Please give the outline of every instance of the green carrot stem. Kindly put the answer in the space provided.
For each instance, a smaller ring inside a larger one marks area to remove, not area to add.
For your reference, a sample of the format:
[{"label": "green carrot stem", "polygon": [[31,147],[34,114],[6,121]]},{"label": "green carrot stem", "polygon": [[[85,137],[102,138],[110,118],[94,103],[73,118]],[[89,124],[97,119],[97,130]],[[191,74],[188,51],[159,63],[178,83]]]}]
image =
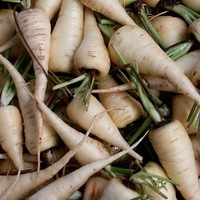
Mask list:
[{"label": "green carrot stem", "polygon": [[0,0],[0,1],[4,2],[13,3],[21,3],[21,0]]},{"label": "green carrot stem", "polygon": [[166,49],[165,52],[172,60],[176,60],[187,53],[189,51],[193,44],[193,41],[189,40],[191,41],[182,42],[174,45]]},{"label": "green carrot stem", "polygon": [[87,109],[88,108],[90,99],[92,93],[93,85],[94,87],[95,77],[91,75],[87,76],[89,77],[89,80],[86,86],[86,90],[85,90],[83,98],[83,103],[82,101],[83,107],[84,105]]},{"label": "green carrot stem", "polygon": [[83,80],[83,81],[79,87],[75,90],[74,97],[75,97],[84,89],[82,88],[86,88],[85,87],[88,83],[90,80],[90,78],[87,74],[86,76]]},{"label": "green carrot stem", "polygon": [[115,30],[110,26],[102,24],[97,25],[99,26],[99,28],[102,32],[107,38],[111,38],[111,37],[115,32]]},{"label": "green carrot stem", "polygon": [[109,170],[109,173],[112,173],[110,174],[114,173],[115,175],[118,174],[130,175],[133,174],[133,170],[128,168],[123,168],[110,165],[109,165],[105,167],[105,169],[108,173]]},{"label": "green carrot stem", "polygon": [[[10,75],[8,73],[7,78],[7,79],[1,92],[1,104],[5,106],[9,104],[12,100],[16,94],[15,87],[15,86]],[[26,65],[25,70],[21,68],[23,66],[25,61],[27,58],[27,54],[22,54],[24,55],[19,56],[17,60],[14,65],[18,71],[19,70],[21,72],[23,70],[22,76],[25,78],[26,78],[27,74],[30,69],[32,65],[32,61],[31,61]]]},{"label": "green carrot stem", "polygon": [[166,9],[170,10],[178,14],[183,17],[188,24],[190,24],[196,19],[200,17],[200,14],[196,12],[188,7],[182,4],[180,4],[168,5],[170,4],[166,1],[165,0],[162,4],[162,7]]},{"label": "green carrot stem", "polygon": [[140,137],[142,133],[145,133],[143,132],[149,128],[149,127],[153,122],[152,118],[149,116],[143,121],[143,122],[142,124],[132,136],[128,141],[128,144],[131,145]]},{"label": "green carrot stem", "polygon": [[59,89],[63,87],[65,87],[72,84],[76,83],[85,79],[87,75],[85,74],[83,74],[79,76],[70,80],[63,83],[61,83],[57,85],[52,88],[54,90]]},{"label": "green carrot stem", "polygon": [[179,183],[176,182],[168,178],[166,178],[162,176],[157,175],[155,174],[142,171],[140,171],[132,175],[130,179],[133,181],[136,179],[134,178],[138,178],[147,179],[145,178],[150,179],[155,178],[161,181],[161,182],[163,181],[171,183],[171,184],[179,186]]},{"label": "green carrot stem", "polygon": [[145,26],[148,33],[149,33],[160,46],[162,49],[166,49],[167,47],[167,46],[163,40],[157,32],[151,23],[145,11],[142,7],[143,6],[139,6],[138,11],[138,15],[141,19],[142,23],[143,21],[144,28]]}]

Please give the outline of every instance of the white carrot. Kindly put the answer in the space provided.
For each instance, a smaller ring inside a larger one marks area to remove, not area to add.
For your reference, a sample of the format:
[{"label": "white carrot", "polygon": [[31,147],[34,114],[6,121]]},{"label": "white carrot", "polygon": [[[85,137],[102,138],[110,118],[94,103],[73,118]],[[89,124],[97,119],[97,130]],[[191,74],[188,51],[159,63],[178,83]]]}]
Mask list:
[{"label": "white carrot", "polygon": [[196,168],[194,153],[192,145],[189,137],[185,129],[181,123],[177,120],[174,120],[169,123],[159,128],[149,131],[149,138],[154,149],[159,158],[159,159],[169,178],[181,185],[177,186],[177,188],[181,193],[184,198],[188,200],[196,200],[200,199],[200,186],[198,180],[198,176]]},{"label": "white carrot", "polygon": [[58,18],[52,32],[51,37],[49,65],[49,69],[54,72],[73,72],[74,70],[74,57],[75,53],[81,42],[83,37],[83,15],[84,17],[83,7],[82,3],[78,0],[63,0],[61,6],[61,7]]},{"label": "white carrot", "polygon": [[[149,173],[153,174],[166,178],[170,179],[169,178],[166,173],[162,166],[155,162],[151,161],[150,161],[146,164],[145,164],[144,168],[148,174]],[[161,192],[168,198],[166,199],[173,200],[177,200],[176,196],[176,192],[175,188],[171,183],[167,182],[166,181],[165,188],[161,188],[160,191]],[[147,187],[145,187],[146,192],[153,197],[154,200],[163,200],[164,198],[162,196],[151,189]]]},{"label": "white carrot", "polygon": [[[168,47],[170,46],[186,40],[188,36],[188,25],[183,19],[179,17],[175,17],[170,15],[162,15],[155,17],[150,21],[153,26],[158,34]],[[172,31],[167,31],[167,30],[171,30]]]},{"label": "white carrot", "polygon": [[196,121],[197,121],[197,117],[195,118],[193,123],[188,127],[188,124],[187,119],[194,103],[194,101],[184,95],[178,94],[180,95],[177,95],[173,96],[172,101],[172,119],[176,119],[180,121],[182,123],[186,130],[188,134],[193,134],[197,133],[197,131],[195,127]]},{"label": "white carrot", "polygon": [[181,57],[174,62],[178,65],[178,66],[189,79],[192,80],[193,72],[193,70],[196,64],[199,60],[200,53],[200,49],[196,49],[198,50],[194,50],[189,52]]},{"label": "white carrot", "polygon": [[44,12],[40,9],[35,8],[33,9],[27,9],[20,12],[16,15],[16,30],[28,52],[29,52],[32,58],[35,71],[35,79],[36,77],[35,86],[35,94],[39,99],[43,100],[45,95],[47,80],[46,74],[48,70],[49,55],[50,47],[50,37],[51,27],[50,22],[48,18]]},{"label": "white carrot", "polygon": [[[97,116],[101,113],[105,113],[98,121],[92,129],[91,132],[94,135],[110,144],[122,149],[125,149],[129,147],[128,143],[125,141],[118,129],[108,114],[105,109],[99,101],[92,95],[90,99],[88,108],[87,109],[82,105],[82,101],[83,97],[80,93],[77,97],[73,98],[71,102],[67,105],[66,109],[68,117],[76,123],[81,127],[86,130],[88,130],[91,125],[92,121],[94,120],[95,116]],[[135,158],[141,161],[142,157],[135,152],[130,150],[129,154],[133,156]]]},{"label": "white carrot", "polygon": [[21,114],[19,110],[16,106],[12,105],[7,105],[9,106],[0,107],[0,143],[5,152],[7,153],[9,157],[13,162],[16,168],[19,169],[21,168],[24,169],[24,165],[22,156],[23,150],[23,142],[24,144],[23,137],[23,127]]},{"label": "white carrot", "polygon": [[131,25],[135,24],[133,20],[126,12],[122,5],[121,4],[118,0],[108,0],[110,1],[104,0],[80,0],[84,5],[94,11],[96,11],[113,20],[123,25]]},{"label": "white carrot", "polygon": [[75,54],[74,61],[74,66],[75,70],[78,75],[85,73],[91,74],[93,76],[98,79],[100,79],[106,76],[110,69],[110,60],[107,49],[105,45],[103,37],[97,25],[97,23],[93,13],[93,11],[88,8],[85,8],[84,29],[84,36],[82,41],[80,45]]},{"label": "white carrot", "polygon": [[[71,127],[63,121],[45,105],[42,101],[38,100],[37,99],[37,103],[40,110],[41,109],[42,113],[51,125],[56,131],[59,135],[68,148],[71,149],[77,145],[83,138],[84,134]],[[88,137],[86,142],[78,152],[76,153],[75,157],[78,162],[82,165],[84,165],[96,160],[102,159],[110,156],[110,154],[107,148],[100,142],[90,137]],[[94,121],[93,124],[94,127],[97,122]],[[96,120],[99,121],[98,117]]]},{"label": "white carrot", "polygon": [[58,179],[44,187],[40,190],[28,198],[28,200],[44,199],[59,200],[64,200],[68,198],[77,190],[82,186],[83,186],[88,179],[93,175],[95,174],[108,165],[118,159],[122,156],[128,153],[129,150],[136,147],[143,139],[142,137],[139,141],[127,149],[124,150],[107,158],[93,162],[83,166],[80,168]]},{"label": "white carrot", "polygon": [[43,10],[50,20],[59,12],[62,1],[63,0],[48,0],[48,4],[46,1],[42,0],[36,0],[34,3],[34,8],[38,8],[42,10]]},{"label": "white carrot", "polygon": [[180,92],[165,79],[152,76],[144,74],[141,74],[141,76],[144,82],[147,86],[149,89],[153,89],[157,91],[167,91],[176,93]]},{"label": "white carrot", "polygon": [[[37,148],[38,144],[37,135],[37,131],[35,109],[35,103],[28,93],[29,92],[31,93],[30,89],[25,81],[21,75],[11,63],[4,57],[0,54],[0,60],[5,67],[6,67],[10,74],[12,78],[15,85],[20,108],[22,114],[24,126],[25,139],[25,143],[26,147],[30,153],[35,154],[33,155],[37,154]],[[52,144],[50,141],[50,145],[46,145],[46,148],[50,148]],[[50,138],[54,139],[53,137]]]},{"label": "white carrot", "polygon": [[94,200],[99,199],[99,197],[101,194],[108,181],[109,180],[101,176],[93,176],[89,178],[85,184],[84,187],[83,200]]},{"label": "white carrot", "polygon": [[[105,108],[107,110],[111,109],[111,111],[107,114],[109,114],[111,118],[118,128],[123,128],[127,126],[129,124],[140,118],[144,113],[143,107],[142,106],[139,101],[138,101],[130,95],[125,91],[124,92],[110,93],[99,93],[99,97],[100,101]],[[98,82],[98,87],[99,89],[103,89],[113,87],[118,85],[118,84],[113,77],[109,74],[106,77]]]},{"label": "white carrot", "polygon": [[[3,175],[9,175],[7,174],[11,175],[11,174],[13,175],[17,174],[19,170],[17,170],[15,166],[11,160],[9,159],[3,159],[5,160],[1,160],[0,165],[0,174]],[[31,172],[37,170],[37,159],[35,162],[25,161],[24,159],[24,166],[22,171],[21,169],[21,173],[26,173]]]},{"label": "white carrot", "polygon": [[[134,67],[136,63],[139,68],[139,72],[142,73],[153,76],[167,79],[169,83],[173,85],[179,92],[188,96],[192,99],[198,104],[200,104],[200,96],[195,88],[191,82],[183,73],[173,60],[170,59],[165,53],[154,41],[146,31],[139,27],[140,26],[134,25],[136,26],[124,26],[120,28],[114,33],[110,39],[108,48],[110,55],[112,61],[117,65],[121,65],[120,61],[114,49],[114,48],[118,50],[123,57],[127,63],[131,63]],[[135,41],[130,43],[130,40]]]},{"label": "white carrot", "polygon": [[197,41],[200,42],[200,18],[196,18],[198,19],[193,20],[190,24],[188,28],[188,32],[191,34],[193,34]]},{"label": "white carrot", "polygon": [[100,200],[108,200],[106,199],[113,200],[121,200],[119,199],[128,200],[133,199],[140,196],[140,194],[136,191],[130,188],[123,183],[123,178],[113,178],[109,180],[105,186],[99,199]]},{"label": "white carrot", "polygon": [[34,191],[37,187],[42,186],[42,184],[44,184],[56,175],[68,162],[77,152],[82,146],[86,141],[89,134],[89,130],[79,144],[69,151],[59,160],[55,163],[48,167],[42,170],[41,169],[39,174],[37,171],[30,173],[21,174],[18,179],[17,183],[13,189],[9,191],[10,184],[11,186],[16,179],[16,175],[10,176],[6,175],[4,176],[0,176],[0,181],[1,185],[0,190],[0,197],[2,197],[3,196],[5,192],[10,194],[9,195],[6,200],[20,199],[24,199]]},{"label": "white carrot", "polygon": [[[142,74],[140,74],[142,79],[144,83],[149,89],[153,89],[156,92],[163,91],[178,92],[177,89],[172,86],[166,79],[154,77],[148,75]],[[120,85],[119,85],[108,88],[102,89],[94,89],[93,88],[92,93],[96,94],[95,93],[101,94],[99,93],[115,93],[124,91],[129,90],[133,90],[137,88],[133,82],[128,82]]]},{"label": "white carrot", "polygon": [[[32,58],[35,75],[35,89],[34,93],[37,98],[44,100],[45,92],[46,92],[47,80],[48,65],[49,59],[50,44],[50,40],[51,26],[50,21],[46,14],[41,9],[35,8],[32,8],[23,10],[17,14],[15,18],[16,20],[16,28],[17,32],[25,47],[29,53]],[[39,156],[40,149],[42,130],[43,122],[41,114],[35,107],[36,123],[37,127],[38,143],[38,154]]]}]

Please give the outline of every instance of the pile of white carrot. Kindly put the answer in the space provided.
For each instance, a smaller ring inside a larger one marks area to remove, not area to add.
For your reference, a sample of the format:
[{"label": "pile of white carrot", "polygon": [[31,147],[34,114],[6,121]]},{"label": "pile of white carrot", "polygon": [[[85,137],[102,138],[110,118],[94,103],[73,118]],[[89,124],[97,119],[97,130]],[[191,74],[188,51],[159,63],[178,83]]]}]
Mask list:
[{"label": "pile of white carrot", "polygon": [[[147,0],[51,0],[47,2],[43,0],[5,1],[0,1],[0,200],[26,199],[35,200],[41,199],[58,200],[74,199],[93,200],[167,199],[172,200],[200,200],[200,140],[199,135],[200,113],[200,50],[199,46],[200,36],[200,5],[198,1],[195,5],[187,0],[178,2],[179,6],[191,13],[190,22],[167,7],[164,0]],[[174,60],[167,52],[186,41],[190,41],[190,45],[184,53],[183,45],[178,51],[182,51],[181,56]],[[147,14],[149,24],[145,24],[138,12],[138,4]],[[147,28],[152,26],[154,33]]]}]

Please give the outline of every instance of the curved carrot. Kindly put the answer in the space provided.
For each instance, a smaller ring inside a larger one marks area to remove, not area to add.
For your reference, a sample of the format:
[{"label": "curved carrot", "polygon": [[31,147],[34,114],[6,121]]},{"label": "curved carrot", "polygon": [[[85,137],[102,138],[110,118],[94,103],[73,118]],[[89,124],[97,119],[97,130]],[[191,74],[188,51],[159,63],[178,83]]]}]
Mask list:
[{"label": "curved carrot", "polygon": [[[46,14],[41,9],[37,8],[30,8],[20,11],[15,17],[16,24],[16,28],[17,32],[25,47],[29,53],[33,61],[33,65],[35,74],[35,86],[34,95],[41,100],[43,100],[46,92],[47,82],[47,77],[49,58],[50,44],[50,40],[51,26],[50,21]],[[38,145],[38,157],[40,152],[40,147],[42,135],[43,123],[41,112],[37,108],[34,104],[35,110],[37,131]],[[38,159],[39,161],[39,156]]]},{"label": "curved carrot", "polygon": [[49,65],[49,69],[54,72],[61,72],[70,73],[74,71],[74,56],[82,40],[83,36],[84,9],[82,3],[78,0],[73,0],[71,1],[67,0],[63,0],[61,6],[61,8],[59,12],[58,18],[54,27],[52,31],[51,37]]},{"label": "curved carrot", "polygon": [[200,199],[200,187],[198,179],[193,148],[189,137],[185,129],[179,120],[174,120],[169,123],[159,128],[149,131],[149,138],[152,144],[154,149],[158,156],[161,163],[167,174],[169,178],[176,182],[180,184],[177,188],[181,193],[185,199],[190,200],[196,200]]},{"label": "curved carrot", "polygon": [[120,28],[114,33],[110,39],[108,48],[110,55],[112,61],[117,65],[121,65],[120,61],[113,48],[117,49],[123,57],[127,63],[132,63],[133,65],[137,64],[139,68],[139,72],[142,73],[153,76],[167,79],[169,83],[173,85],[179,92],[184,94],[194,100],[198,104],[200,104],[200,96],[193,84],[191,82],[183,73],[173,60],[171,60],[159,46],[155,42],[147,32],[138,26],[129,26],[127,25]]},{"label": "curved carrot", "polygon": [[[77,97],[73,98],[73,100],[68,104],[66,109],[68,117],[76,123],[81,127],[86,130],[88,130],[92,123],[94,118],[101,113],[105,112],[106,111],[104,107],[102,105],[97,98],[92,95],[90,99],[88,108],[87,109],[82,105],[82,101],[83,97],[80,93]],[[109,144],[114,145],[119,148],[121,149],[125,149],[129,147],[128,143],[125,140],[122,136],[119,130],[110,117],[107,112],[96,122],[96,123],[94,127],[92,128],[91,133],[101,139],[109,143]],[[132,150],[128,153],[133,157],[141,161],[143,159],[142,158],[139,154]]]},{"label": "curved carrot", "polygon": [[121,24],[126,25],[134,25],[135,23],[129,16],[126,12],[124,8],[118,0],[108,0],[110,1],[104,0],[80,0],[84,5],[94,11],[96,11],[113,20]]}]

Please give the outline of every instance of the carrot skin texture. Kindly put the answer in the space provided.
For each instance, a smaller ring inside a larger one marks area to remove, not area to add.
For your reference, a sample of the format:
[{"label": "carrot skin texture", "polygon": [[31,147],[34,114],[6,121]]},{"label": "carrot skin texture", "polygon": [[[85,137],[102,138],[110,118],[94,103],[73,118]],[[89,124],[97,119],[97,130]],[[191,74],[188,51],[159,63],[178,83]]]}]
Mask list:
[{"label": "carrot skin texture", "polygon": [[61,5],[61,9],[57,20],[52,32],[51,39],[50,49],[49,68],[51,70],[54,72],[64,72],[69,73],[74,71],[74,57],[75,53],[81,42],[83,37],[83,9],[83,4],[78,0],[63,0]]},{"label": "carrot skin texture", "polygon": [[[42,112],[42,113],[46,118],[51,125],[52,126],[53,126],[56,131],[68,148],[71,149],[75,146],[83,139],[84,135],[84,134],[71,127],[63,121],[54,113],[42,102],[38,100],[38,106]],[[86,142],[76,154],[75,157],[80,164],[83,165],[87,164],[93,161],[105,158],[110,156],[110,154],[107,148],[100,142],[90,137],[88,137]],[[90,153],[93,152],[92,154]]]},{"label": "carrot skin texture", "polygon": [[75,54],[74,60],[74,64],[75,72],[79,75],[83,74],[84,72],[88,73],[92,70],[96,71],[95,72],[95,77],[98,79],[105,77],[108,73],[110,69],[110,59],[108,53],[108,51],[105,45],[104,40],[99,28],[98,27],[94,14],[92,10],[88,8],[85,8],[84,17],[84,32],[83,39]]},{"label": "carrot skin texture", "polygon": [[[30,193],[31,192],[42,184],[49,180],[67,164],[70,159],[74,156],[73,151],[72,151],[68,153],[55,163],[48,167],[42,170],[41,169],[39,173],[36,171],[29,173],[21,174],[18,181],[16,185],[9,196],[7,200],[20,199],[25,199]],[[0,188],[0,198],[16,178],[16,175],[11,176],[5,175],[1,175],[0,178],[1,187]]]},{"label": "carrot skin texture", "polygon": [[200,199],[200,188],[196,166],[193,148],[189,137],[185,129],[179,120],[174,120],[169,123],[157,129],[151,130],[149,133],[149,138],[154,149],[158,156],[160,161],[168,176],[170,178],[181,185],[176,187],[181,193],[185,199],[190,200],[196,200]]},{"label": "carrot skin texture", "polygon": [[88,179],[84,186],[83,200],[94,200],[98,199],[102,192],[105,186],[108,181],[109,180],[101,176],[96,175],[98,176],[93,176]]},{"label": "carrot skin texture", "polygon": [[[33,61],[33,64],[35,76],[35,86],[34,95],[41,100],[44,100],[47,84],[47,76],[49,60],[50,44],[50,40],[51,26],[50,21],[44,11],[38,8],[30,8],[20,12],[16,16],[16,30],[19,36],[25,47],[29,53]],[[41,144],[42,136],[43,122],[41,112],[37,109],[35,105],[33,105],[34,109],[35,109],[37,132],[36,131],[37,137],[37,154],[39,155]]]},{"label": "carrot skin texture", "polygon": [[182,123],[186,130],[188,134],[195,134],[197,133],[197,129],[196,131],[195,126],[197,119],[197,117],[195,118],[193,123],[188,127],[187,120],[188,117],[194,103],[194,101],[184,95],[181,94],[173,96],[172,101],[172,119],[176,119],[180,121]]},{"label": "carrot skin texture", "polygon": [[102,192],[100,196],[101,197],[97,199],[100,200],[108,200],[106,199],[113,200],[119,200],[121,199],[126,200],[133,199],[137,197],[139,197],[139,193],[136,191],[132,189],[127,187],[123,182],[123,180],[124,179],[115,177],[116,178],[111,178],[106,184],[103,191]]},{"label": "carrot skin texture", "polygon": [[[91,132],[92,134],[105,141],[122,149],[125,149],[129,147],[128,143],[125,141],[118,129],[102,105],[97,99],[97,98],[92,95],[91,96],[87,110],[86,109],[82,104],[82,94],[79,94],[76,98],[72,98],[74,99],[67,105],[66,110],[68,117],[76,123],[81,127],[86,130],[88,130],[95,116],[101,113],[105,112],[105,114],[100,118],[92,129]],[[130,151],[129,154],[135,158],[141,161],[142,157],[134,151]]]},{"label": "carrot skin texture", "polygon": [[[151,161],[149,161],[144,167],[145,170],[149,173],[150,173],[161,176],[167,178],[169,178],[166,173],[163,167],[159,164],[155,162]],[[177,200],[176,195],[176,191],[174,186],[170,183],[166,183],[165,188],[160,189],[160,191],[168,197],[168,199],[173,200]],[[161,196],[157,193],[150,189],[151,188],[146,187],[147,193],[151,195],[154,199],[155,200],[163,200],[163,197]]]},{"label": "carrot skin texture", "polygon": [[[24,45],[31,56],[33,61],[33,64],[35,72],[36,79],[35,86],[35,94],[38,98],[43,99],[44,99],[45,92],[46,90],[47,78],[44,72],[44,70],[47,74],[48,68],[49,59],[50,43],[50,37],[51,27],[50,22],[48,18],[44,12],[40,9],[34,8],[33,9],[29,9],[21,11],[16,17],[16,29]],[[37,63],[40,62],[41,66]],[[23,34],[23,38],[21,34],[21,32]]]},{"label": "carrot skin texture", "polygon": [[[123,92],[105,93],[98,93],[100,101],[105,108],[108,109],[114,109],[108,113],[113,121],[116,125],[119,128],[123,128],[127,126],[127,125],[140,118],[144,113],[144,111],[142,105],[134,98],[125,91],[121,91]],[[98,88],[101,89],[109,88],[117,86],[118,84],[110,74],[108,74],[104,79],[100,80],[98,84]]]},{"label": "carrot skin texture", "polygon": [[139,67],[139,72],[142,73],[153,76],[167,79],[169,83],[173,85],[179,92],[188,96],[192,99],[198,104],[200,104],[200,96],[191,82],[183,73],[173,60],[171,60],[159,46],[155,42],[147,33],[147,32],[138,26],[128,26],[128,25],[120,28],[113,34],[110,40],[108,45],[108,49],[110,56],[111,60],[117,65],[122,65],[119,60],[112,46],[113,45],[120,53],[124,58],[127,63],[132,63],[134,67],[136,63]]},{"label": "carrot skin texture", "polygon": [[[27,93],[31,93],[31,91],[27,84],[21,75],[16,69],[5,57],[0,54],[0,59],[3,65],[6,67],[10,74],[12,78],[16,88],[17,98],[18,96],[19,106],[21,111],[24,124],[25,144],[25,145],[29,152],[36,156],[37,153],[37,128],[36,124],[37,124],[36,120],[35,109],[34,109],[36,104],[35,103]],[[50,148],[53,146],[49,146],[45,148]]]},{"label": "carrot skin texture", "polygon": [[49,18],[50,20],[56,15],[60,8],[62,1],[63,0],[48,0],[48,3],[45,2],[47,1],[40,0],[36,0],[34,4],[34,8],[37,8],[42,9]]},{"label": "carrot skin texture", "polygon": [[94,11],[96,11],[113,20],[123,25],[134,25],[135,23],[129,16],[126,12],[122,5],[121,4],[118,0],[108,0],[110,1],[104,0],[80,0],[84,5]]},{"label": "carrot skin texture", "polygon": [[[36,172],[22,174],[18,177],[18,181],[14,188],[11,190],[6,200],[20,199],[24,199],[35,189],[51,179],[52,178],[58,173],[79,150],[86,141],[88,137],[88,132],[84,137],[80,142],[80,143],[70,150],[61,158],[56,162],[48,167],[42,170],[40,170],[39,174],[37,170]],[[0,182],[2,186],[1,188],[0,186],[0,197],[2,197],[9,189],[10,185],[14,182],[18,175],[10,176],[4,175],[6,176],[0,176]],[[140,141],[133,145],[133,147],[137,145]]]},{"label": "carrot skin texture", "polygon": [[16,168],[19,169],[21,165],[23,170],[24,167],[23,164],[22,152],[23,154],[23,128],[22,119],[20,111],[16,106],[12,105],[9,105],[4,107],[0,107],[0,143],[5,152],[7,153],[9,157],[13,162]]},{"label": "carrot skin texture", "polygon": [[122,151],[107,158],[93,162],[83,166],[80,168],[60,178],[44,187],[40,190],[28,198],[28,200],[46,199],[47,200],[64,200],[68,198],[78,189],[83,185],[84,185],[87,180],[93,175],[99,171],[106,166],[118,159],[122,156],[126,154],[131,149],[135,147],[140,143],[142,139],[136,143],[129,148]]}]

